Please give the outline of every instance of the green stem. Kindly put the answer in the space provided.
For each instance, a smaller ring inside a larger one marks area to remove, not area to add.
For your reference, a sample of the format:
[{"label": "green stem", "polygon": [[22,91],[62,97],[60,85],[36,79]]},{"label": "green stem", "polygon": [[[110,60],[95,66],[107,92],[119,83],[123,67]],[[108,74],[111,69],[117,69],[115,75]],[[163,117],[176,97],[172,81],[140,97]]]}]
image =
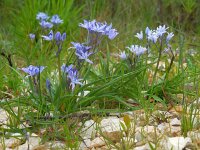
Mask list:
[{"label": "green stem", "polygon": [[58,67],[59,77],[60,85],[62,83],[61,72],[61,68],[60,59],[60,55],[58,55],[57,58],[57,63]]},{"label": "green stem", "polygon": [[157,73],[158,71],[159,63],[161,58],[162,52],[162,41],[161,39],[161,44],[160,45],[158,58],[156,66],[156,69],[153,76],[152,87],[154,85],[156,78]]},{"label": "green stem", "polygon": [[172,51],[173,50],[170,50],[172,54],[172,58],[171,59],[170,64],[166,72],[166,74],[164,80],[165,82],[168,78],[168,76],[173,64],[175,57]]},{"label": "green stem", "polygon": [[41,53],[43,50],[43,41],[41,37]]},{"label": "green stem", "polygon": [[[156,69],[153,76],[153,80],[151,86],[149,100],[150,100],[151,96],[152,98],[154,86],[156,78],[157,73],[158,71],[159,63],[161,58],[162,52],[162,38],[161,41],[160,45],[158,58],[156,66]],[[156,47],[157,47],[157,46],[156,45]]]}]

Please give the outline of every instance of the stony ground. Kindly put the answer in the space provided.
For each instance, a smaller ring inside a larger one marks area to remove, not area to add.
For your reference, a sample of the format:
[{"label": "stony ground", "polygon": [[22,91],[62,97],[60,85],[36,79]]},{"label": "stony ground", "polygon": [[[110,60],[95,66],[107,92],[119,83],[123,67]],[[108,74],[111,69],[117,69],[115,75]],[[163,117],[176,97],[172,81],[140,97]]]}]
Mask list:
[{"label": "stony ground", "polygon": [[[193,128],[191,131],[187,132],[187,136],[184,137],[182,131],[182,123],[181,119],[183,114],[183,108],[180,106],[176,106],[167,111],[159,109],[153,112],[150,116],[146,115],[145,110],[139,110],[131,112],[110,114],[109,116],[97,119],[91,119],[84,122],[80,122],[78,126],[83,126],[82,130],[80,135],[81,137],[79,148],[81,150],[93,150],[97,149],[102,150],[119,149],[124,150],[128,149],[139,150],[149,150],[153,149],[160,150],[196,150],[200,149],[200,117],[199,106],[195,114],[189,114],[190,107],[188,107],[188,114],[183,115],[187,118],[193,118]],[[22,140],[21,135],[14,133],[8,139],[1,137],[0,149],[4,149],[8,150],[13,149],[20,150],[24,150],[29,148],[31,150],[63,149],[67,149],[65,142],[61,141],[51,141],[43,143],[41,141],[41,137],[37,133],[33,133],[29,136],[28,140]],[[4,110],[0,110],[0,118],[1,126],[6,126],[5,124],[8,120],[8,116]],[[197,101],[196,104],[200,105]]]}]

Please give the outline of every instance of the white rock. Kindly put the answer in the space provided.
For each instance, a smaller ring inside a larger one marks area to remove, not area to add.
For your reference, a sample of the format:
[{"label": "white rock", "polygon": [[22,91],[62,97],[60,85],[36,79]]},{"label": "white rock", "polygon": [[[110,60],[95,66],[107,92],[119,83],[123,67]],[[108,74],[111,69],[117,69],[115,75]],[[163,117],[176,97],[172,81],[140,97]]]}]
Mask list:
[{"label": "white rock", "polygon": [[[151,150],[151,147],[150,148],[149,143],[146,143],[145,145],[137,147],[136,147],[132,150]],[[150,145],[155,148],[155,144],[151,143],[152,144]]]},{"label": "white rock", "polygon": [[96,124],[93,120],[89,120],[84,123],[84,128],[82,128],[81,137],[85,140],[86,139],[90,139],[95,136],[96,132]]},{"label": "white rock", "polygon": [[101,147],[107,144],[105,142],[103,139],[103,137],[99,137],[95,138],[95,139],[91,141],[89,148],[94,148]]},{"label": "white rock", "polygon": [[19,150],[24,150],[28,148],[29,145],[29,149],[31,149],[36,146],[40,145],[40,143],[41,139],[38,137],[30,137],[28,142],[27,140],[26,143],[22,145],[21,145],[16,149]]},{"label": "white rock", "polygon": [[169,135],[173,135],[171,136],[178,135],[181,131],[181,127],[179,126],[172,126],[168,123],[163,123],[159,124],[157,128],[158,128],[159,131],[163,134],[167,133]]},{"label": "white rock", "polygon": [[137,131],[135,134],[135,141],[138,142],[139,142],[143,140],[143,136],[142,136],[141,132]]},{"label": "white rock", "polygon": [[133,138],[129,137],[123,137],[121,140],[121,142],[123,142],[129,145],[133,145],[136,141],[137,143],[137,140]]},{"label": "white rock", "polygon": [[[151,142],[147,143],[145,145],[146,150],[151,150],[152,148],[150,147],[152,146],[155,150],[155,144]],[[151,146],[150,145],[151,143]]]},{"label": "white rock", "polygon": [[187,134],[187,136],[195,140],[199,140],[200,138],[200,130],[199,132],[195,131],[189,131]]},{"label": "white rock", "polygon": [[157,132],[157,133],[160,131],[156,130],[158,129],[153,126],[146,126],[144,127],[137,127],[136,129],[136,133],[138,131],[143,133],[146,134],[153,133]]},{"label": "white rock", "polygon": [[170,133],[174,136],[176,136],[180,134],[181,132],[181,127],[179,126],[171,126],[171,127],[167,129],[168,133]]},{"label": "white rock", "polygon": [[108,117],[110,118],[103,119],[100,123],[100,130],[102,131],[103,135],[109,139],[114,142],[120,142],[120,141],[122,137],[122,128],[120,123],[121,123],[125,124],[123,120],[120,120],[120,118],[114,117]]},{"label": "white rock", "polygon": [[121,124],[120,126],[120,122],[124,123],[125,122],[119,119],[120,118],[112,117],[108,117],[110,118],[103,119],[100,124],[100,127],[103,133],[105,130],[106,132],[121,131],[122,129]]},{"label": "white rock", "polygon": [[171,126],[180,126],[181,125],[181,121],[176,118],[175,118],[171,120],[170,123]]},{"label": "white rock", "polygon": [[147,150],[145,145],[142,146],[136,147],[132,150]]},{"label": "white rock", "polygon": [[157,126],[158,130],[162,133],[164,133],[168,127],[167,128],[166,123],[162,123]]},{"label": "white rock", "polygon": [[133,111],[129,111],[127,112],[121,113],[121,115],[122,117],[126,115],[128,115],[131,120],[135,119],[134,118],[134,112]]},{"label": "white rock", "polygon": [[8,119],[6,111],[2,109],[0,109],[0,126],[2,124],[6,124],[6,123]]},{"label": "white rock", "polygon": [[14,148],[20,145],[21,144],[21,140],[19,139],[13,138],[9,138],[11,139],[4,139],[5,141],[4,142],[6,147],[9,148]]},{"label": "white rock", "polygon": [[65,149],[66,147],[66,146],[63,142],[59,141],[54,141],[49,143],[50,147],[50,149],[56,149],[54,150],[61,149]]},{"label": "white rock", "polygon": [[116,131],[108,132],[104,131],[103,133],[102,131],[102,136],[106,137],[106,139],[108,139],[115,143],[117,142],[121,142],[120,141],[123,136],[122,132],[120,131]]},{"label": "white rock", "polygon": [[95,123],[94,120],[89,120],[85,122],[84,125],[85,127],[89,127]]},{"label": "white rock", "polygon": [[198,128],[199,125],[200,127],[200,115],[192,115],[191,117],[193,121],[193,126]]},{"label": "white rock", "polygon": [[[50,150],[48,145],[47,144],[46,142],[45,144],[36,146],[35,146],[30,150]],[[25,149],[24,148],[24,150],[25,150]],[[52,149],[51,148],[51,150],[52,150]]]},{"label": "white rock", "polygon": [[87,139],[82,142],[81,143],[79,147],[79,150],[81,150],[89,148],[91,145],[91,140],[89,139]]},{"label": "white rock", "polygon": [[166,149],[172,150],[170,149],[176,150],[180,150],[184,149],[184,148],[187,144],[192,143],[191,139],[187,137],[186,138],[182,137],[171,137],[173,138],[168,138],[168,140],[166,146],[167,146]]},{"label": "white rock", "polygon": [[159,131],[156,127],[152,126],[146,126],[144,127],[137,127],[136,129],[135,138],[137,142],[140,142],[146,140],[150,141],[154,141],[156,137],[160,135],[160,132]]}]

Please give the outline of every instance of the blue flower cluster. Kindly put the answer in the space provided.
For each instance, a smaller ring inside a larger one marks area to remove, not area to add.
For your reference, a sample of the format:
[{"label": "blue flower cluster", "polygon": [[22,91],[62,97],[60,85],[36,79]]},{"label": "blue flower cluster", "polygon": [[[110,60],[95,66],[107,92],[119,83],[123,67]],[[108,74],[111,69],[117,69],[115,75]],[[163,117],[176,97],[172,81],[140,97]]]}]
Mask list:
[{"label": "blue flower cluster", "polygon": [[66,33],[63,33],[61,36],[61,33],[59,31],[54,35],[53,31],[51,30],[48,35],[42,35],[43,39],[47,41],[51,41],[55,39],[56,40],[56,44],[58,45],[66,39]]},{"label": "blue flower cluster", "polygon": [[139,56],[143,54],[144,53],[146,53],[144,52],[148,50],[144,47],[137,45],[132,45],[129,47],[127,47],[129,50],[137,56]]},{"label": "blue flower cluster", "polygon": [[35,66],[31,65],[25,68],[21,68],[21,70],[28,74],[30,75],[28,76],[35,76],[42,72],[45,68],[44,66]]},{"label": "blue flower cluster", "polygon": [[42,28],[47,29],[49,29],[53,27],[53,25],[58,25],[63,23],[63,19],[62,21],[59,16],[57,14],[52,16],[52,18],[51,18],[49,23],[48,19],[50,18],[47,14],[43,12],[39,12],[36,17],[36,19],[40,21],[40,23],[38,24],[40,24]]},{"label": "blue flower cluster", "polygon": [[[145,32],[147,40],[152,42],[155,43],[156,43],[159,38],[161,39],[166,32],[168,34],[166,38],[166,43],[170,43],[169,42],[174,35],[171,31],[171,33],[167,32],[168,26],[167,28],[164,24],[163,26],[159,26],[155,29],[157,30],[153,30],[149,29],[149,27],[146,28]],[[144,39],[143,38],[143,33],[141,30],[139,34],[138,32],[135,36],[136,37],[140,40]]]},{"label": "blue flower cluster", "polygon": [[[105,23],[97,22],[96,20],[90,21],[84,20],[84,23],[80,23],[79,26],[84,28],[87,29],[89,34],[88,37],[93,38],[88,40],[90,41],[87,41],[88,46],[84,46],[86,45],[80,43],[72,42],[70,43],[74,46],[71,48],[75,48],[76,50],[75,54],[79,58],[77,59],[84,60],[92,65],[94,63],[88,57],[95,53],[90,51],[93,47],[92,42],[90,42],[96,40],[96,42],[99,42],[98,39],[104,35],[105,35],[111,40],[115,38],[118,34],[117,30],[112,28],[112,24],[108,25],[105,21]],[[96,37],[92,37],[89,35],[93,34],[97,36]],[[96,43],[98,44],[100,43]]]},{"label": "blue flower cluster", "polygon": [[92,64],[93,62],[87,58],[92,54],[94,53],[88,51],[92,48],[90,46],[86,46],[83,44],[72,42],[71,42],[74,47],[71,47],[76,49],[75,55],[76,54],[79,59],[84,60],[87,62]]},{"label": "blue flower cluster", "polygon": [[90,21],[84,20],[84,23],[80,23],[79,26],[84,28],[88,30],[91,33],[95,33],[99,35],[104,35],[108,36],[108,38],[112,40],[113,39],[119,34],[116,29],[114,29],[112,28],[112,24],[108,25],[105,21],[105,23],[97,22],[96,20]]},{"label": "blue flower cluster", "polygon": [[76,68],[74,68],[72,64],[68,66],[67,67],[64,63],[61,67],[61,69],[64,73],[68,74],[67,77],[70,81],[70,84],[72,88],[73,91],[74,89],[76,84],[83,85],[83,83],[79,82],[83,79],[79,79],[78,76],[78,72]]},{"label": "blue flower cluster", "polygon": [[54,34],[52,30],[51,30],[48,35],[42,35],[43,39],[47,41],[53,41],[55,39],[57,47],[58,47],[58,49],[56,53],[56,55],[57,57],[60,53],[62,49],[62,44],[64,40],[65,40],[67,35],[66,35],[65,31],[62,35],[59,31],[54,35]]},{"label": "blue flower cluster", "polygon": [[[158,26],[155,31],[148,28],[150,27],[146,27],[145,32],[147,41],[150,42],[154,43],[155,45],[157,42],[157,41],[161,42],[165,39],[166,45],[169,46],[169,42],[172,38],[174,36],[173,32],[169,33],[170,32],[167,32],[168,26],[167,28],[164,24],[163,26]],[[139,56],[143,54],[147,51],[147,48],[143,47],[139,45],[132,45],[128,47],[125,47],[130,50],[130,52],[134,53],[137,56]],[[144,37],[143,32],[143,31],[138,32],[140,33],[136,33],[135,38],[136,36],[139,40],[143,40]],[[127,55],[124,50],[123,52],[120,53],[119,56],[122,60],[127,59]],[[166,34],[167,33],[166,39],[165,37],[164,39],[164,35]]]},{"label": "blue flower cluster", "polygon": [[[112,24],[108,25],[105,21],[105,23],[97,22],[96,20],[90,21],[88,21],[84,20],[84,23],[80,23],[79,26],[87,29],[88,31],[88,37],[92,34],[96,35],[99,39],[99,37],[103,37],[103,35],[107,36],[111,40],[115,38],[118,34],[117,30],[112,28]],[[91,42],[87,42],[87,44],[83,43],[71,42],[72,45],[75,50],[75,56],[76,54],[78,61],[79,59],[78,63],[83,63],[83,60],[91,64],[93,64],[93,62],[88,58],[95,53],[91,51],[94,47]],[[79,78],[78,70],[74,66],[73,64],[66,66],[64,63],[60,68],[62,72],[64,72],[67,76],[67,77],[70,82],[71,89],[74,90],[76,84],[83,85],[81,82],[82,79]],[[54,15],[51,19],[50,18],[47,14],[42,12],[39,12],[36,17],[36,19],[40,21],[40,25],[45,29],[49,29],[53,27],[53,25],[63,24],[63,20],[60,19],[58,15]],[[60,53],[62,48],[62,45],[67,36],[66,33],[60,33],[59,31],[54,34],[53,30],[49,30],[51,31],[47,35],[43,35],[41,36],[44,40],[53,42],[54,43],[55,40],[58,50],[56,54],[58,57]],[[35,76],[44,69],[44,67],[40,67],[32,66],[32,65],[26,68],[22,68],[23,71],[29,74],[29,76]],[[49,91],[50,91],[50,87],[51,85],[49,80],[46,80],[46,86]],[[35,34],[31,33],[30,32],[29,37],[32,40],[36,39],[35,38]],[[50,23],[48,20],[50,19]]]}]

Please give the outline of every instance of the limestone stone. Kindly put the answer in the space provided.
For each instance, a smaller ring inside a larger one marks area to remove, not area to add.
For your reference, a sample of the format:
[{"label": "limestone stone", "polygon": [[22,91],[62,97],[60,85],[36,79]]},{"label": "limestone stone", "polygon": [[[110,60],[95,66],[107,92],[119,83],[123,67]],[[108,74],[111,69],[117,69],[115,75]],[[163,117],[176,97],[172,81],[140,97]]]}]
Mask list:
[{"label": "limestone stone", "polygon": [[179,119],[175,118],[171,120],[170,123],[171,126],[180,126],[181,125],[181,121]]},{"label": "limestone stone", "polygon": [[0,109],[0,125],[5,124],[6,124],[8,119],[6,111],[2,109]]},{"label": "limestone stone", "polygon": [[107,139],[112,141],[113,142],[119,142],[123,135],[122,136],[122,132],[119,131],[107,132],[106,131],[101,134]]},{"label": "limestone stone", "polygon": [[120,124],[120,122],[124,123],[125,122],[119,119],[120,118],[112,117],[108,117],[110,118],[106,118],[102,120],[100,124],[100,129],[101,127],[102,132],[106,132],[121,131],[122,129],[122,128]]},{"label": "limestone stone", "polygon": [[13,149],[17,147],[23,143],[24,142],[20,139],[15,138],[11,138],[9,139],[5,139],[5,146],[8,148]]},{"label": "limestone stone", "polygon": [[41,144],[40,143],[41,139],[38,137],[30,137],[28,142],[27,140],[25,144],[24,142],[24,144],[19,146],[18,148],[17,146],[17,150],[24,150],[28,148],[29,146],[29,149],[32,149],[37,146]]},{"label": "limestone stone", "polygon": [[168,138],[168,139],[165,149],[166,149],[181,150],[185,148],[187,144],[192,143],[192,141],[189,137],[183,138],[185,137],[171,137],[173,138]]},{"label": "limestone stone", "polygon": [[103,139],[103,137],[96,137],[95,139],[91,141],[89,148],[96,148],[101,147],[107,144],[105,142]]},{"label": "limestone stone", "polygon": [[67,148],[66,147],[65,143],[64,143],[60,141],[54,141],[49,143],[49,148],[52,150],[63,149]]},{"label": "limestone stone", "polygon": [[91,144],[91,140],[89,139],[87,139],[85,140],[80,143],[79,150],[89,149],[87,148],[89,148]]},{"label": "limestone stone", "polygon": [[84,126],[82,130],[81,136],[84,140],[87,139],[91,139],[95,136],[96,132],[96,124],[93,120],[89,120],[85,122],[84,125]]}]

